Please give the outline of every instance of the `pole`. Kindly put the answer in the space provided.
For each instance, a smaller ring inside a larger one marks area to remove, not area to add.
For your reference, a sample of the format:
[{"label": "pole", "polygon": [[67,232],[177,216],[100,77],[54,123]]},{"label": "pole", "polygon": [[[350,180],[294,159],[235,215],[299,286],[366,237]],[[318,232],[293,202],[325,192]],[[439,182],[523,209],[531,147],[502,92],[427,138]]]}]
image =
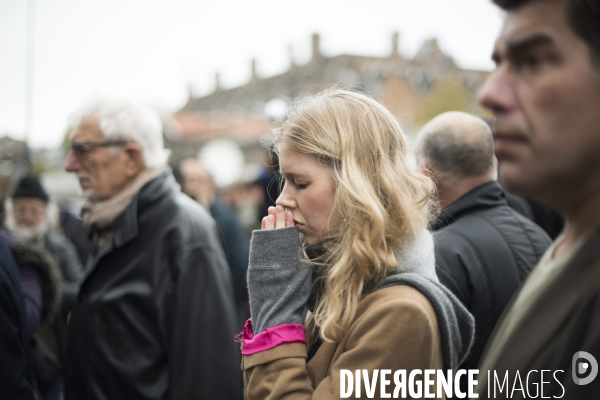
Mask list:
[{"label": "pole", "polygon": [[26,55],[26,77],[25,110],[25,124],[24,141],[27,146],[32,128],[33,107],[34,69],[34,47],[35,7],[35,0],[28,0],[27,16]]}]

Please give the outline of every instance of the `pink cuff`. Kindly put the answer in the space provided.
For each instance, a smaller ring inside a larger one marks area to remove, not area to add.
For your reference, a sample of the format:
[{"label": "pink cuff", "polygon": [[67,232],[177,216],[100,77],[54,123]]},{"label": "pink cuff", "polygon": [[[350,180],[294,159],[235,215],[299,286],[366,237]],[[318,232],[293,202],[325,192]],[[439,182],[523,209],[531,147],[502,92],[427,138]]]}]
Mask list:
[{"label": "pink cuff", "polygon": [[306,344],[305,333],[303,325],[297,324],[283,324],[269,328],[255,336],[252,328],[251,319],[248,319],[245,324],[242,336],[242,355],[249,355],[270,349],[285,343],[296,343],[298,342]]}]

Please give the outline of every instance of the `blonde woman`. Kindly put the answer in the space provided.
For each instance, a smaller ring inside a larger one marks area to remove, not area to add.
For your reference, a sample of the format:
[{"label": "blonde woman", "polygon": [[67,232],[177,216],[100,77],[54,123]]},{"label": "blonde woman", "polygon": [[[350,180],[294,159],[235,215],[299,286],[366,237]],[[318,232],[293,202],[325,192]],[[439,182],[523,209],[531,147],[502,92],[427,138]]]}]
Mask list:
[{"label": "blonde woman", "polygon": [[[431,213],[433,182],[411,166],[401,128],[392,115],[378,102],[362,94],[338,89],[332,89],[302,101],[293,108],[275,133],[274,150],[279,155],[280,171],[285,181],[276,205],[262,221],[262,229],[253,232],[248,276],[251,316],[243,331],[242,349],[246,399],[332,399],[340,397],[341,370],[367,370],[371,380],[375,369],[406,370],[408,375],[414,369],[455,369],[466,354],[473,338],[473,319],[454,297],[439,284],[435,271],[432,237],[426,229]],[[381,393],[378,379],[374,394],[378,399]],[[308,316],[303,320],[304,309],[309,308]],[[366,396],[364,383],[361,379],[362,394]]]}]

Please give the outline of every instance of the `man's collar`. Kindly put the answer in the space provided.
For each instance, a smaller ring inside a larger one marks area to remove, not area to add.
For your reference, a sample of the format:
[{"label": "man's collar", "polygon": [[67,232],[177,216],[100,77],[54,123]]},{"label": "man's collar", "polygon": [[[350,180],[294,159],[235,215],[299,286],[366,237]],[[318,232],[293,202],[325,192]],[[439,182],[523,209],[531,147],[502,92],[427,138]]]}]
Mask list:
[{"label": "man's collar", "polygon": [[463,215],[477,210],[495,207],[507,204],[505,198],[504,192],[498,181],[490,181],[476,187],[459,198],[437,216],[431,227],[432,230],[438,230],[450,224]]},{"label": "man's collar", "polygon": [[143,211],[148,205],[153,203],[161,197],[165,195],[168,191],[173,190],[175,184],[170,168],[167,168],[157,177],[146,183],[138,192],[123,214],[121,221],[115,235],[115,246],[120,247],[131,240],[138,236],[138,211]]}]

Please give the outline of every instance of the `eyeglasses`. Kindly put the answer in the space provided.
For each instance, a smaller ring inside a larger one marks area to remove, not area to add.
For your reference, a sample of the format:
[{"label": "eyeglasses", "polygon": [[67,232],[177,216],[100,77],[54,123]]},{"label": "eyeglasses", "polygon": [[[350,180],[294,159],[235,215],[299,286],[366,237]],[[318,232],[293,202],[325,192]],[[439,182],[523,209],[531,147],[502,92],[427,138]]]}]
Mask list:
[{"label": "eyeglasses", "polygon": [[122,146],[130,143],[126,141],[106,141],[104,142],[71,142],[70,147],[76,157],[81,158],[87,155],[97,148],[102,147]]}]

